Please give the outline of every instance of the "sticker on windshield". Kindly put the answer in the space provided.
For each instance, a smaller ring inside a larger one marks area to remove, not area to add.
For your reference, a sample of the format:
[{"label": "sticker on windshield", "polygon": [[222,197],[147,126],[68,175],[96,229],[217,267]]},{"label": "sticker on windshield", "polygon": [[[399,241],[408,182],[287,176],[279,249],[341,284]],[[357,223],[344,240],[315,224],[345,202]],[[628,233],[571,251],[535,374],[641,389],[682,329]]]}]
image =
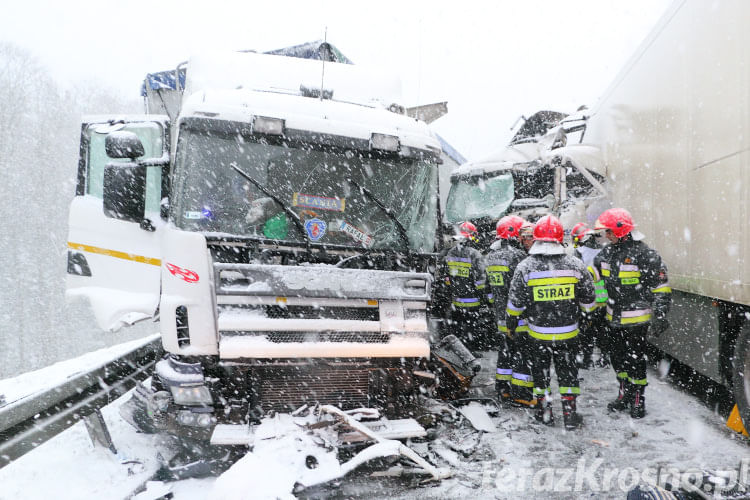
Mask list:
[{"label": "sticker on windshield", "polygon": [[185,219],[195,220],[206,219],[213,219],[213,214],[210,208],[205,207],[200,211],[185,211],[184,214]]},{"label": "sticker on windshield", "polygon": [[325,210],[344,212],[345,210],[345,198],[333,198],[318,196],[304,194],[295,192],[293,194],[292,205],[295,207],[300,207]]},{"label": "sticker on windshield", "polygon": [[304,225],[307,234],[312,241],[316,241],[320,239],[325,235],[327,227],[327,222],[317,218],[313,218],[306,221]]},{"label": "sticker on windshield", "polygon": [[358,228],[344,221],[342,221],[339,227],[339,231],[344,232],[355,240],[361,243],[366,247],[369,247],[373,242],[373,238],[362,231]]}]

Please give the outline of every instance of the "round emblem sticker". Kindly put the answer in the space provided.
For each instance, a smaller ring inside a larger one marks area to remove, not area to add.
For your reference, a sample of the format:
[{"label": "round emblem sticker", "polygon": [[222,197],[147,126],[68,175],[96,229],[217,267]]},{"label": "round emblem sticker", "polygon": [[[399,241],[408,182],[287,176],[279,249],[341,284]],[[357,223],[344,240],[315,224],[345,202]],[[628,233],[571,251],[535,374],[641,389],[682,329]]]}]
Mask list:
[{"label": "round emblem sticker", "polygon": [[304,226],[309,237],[312,241],[316,241],[323,237],[326,232],[327,226],[326,222],[320,219],[316,218],[312,218],[305,222]]}]

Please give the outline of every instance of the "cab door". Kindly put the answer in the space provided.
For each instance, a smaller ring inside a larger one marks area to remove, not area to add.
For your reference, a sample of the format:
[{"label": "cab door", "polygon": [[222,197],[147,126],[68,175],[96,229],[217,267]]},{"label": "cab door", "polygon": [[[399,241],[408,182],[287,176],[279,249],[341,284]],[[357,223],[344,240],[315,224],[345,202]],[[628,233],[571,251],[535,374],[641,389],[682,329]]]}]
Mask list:
[{"label": "cab door", "polygon": [[[117,330],[123,325],[154,317],[157,312],[160,292],[161,234],[166,223],[161,200],[168,199],[169,179],[169,121],[166,115],[116,117],[100,117],[85,119],[82,125],[76,192],[69,211],[67,286],[66,296],[69,300],[82,299],[89,301],[99,326],[106,330]],[[146,179],[144,188],[145,208],[143,219],[138,222],[117,219],[105,214],[103,203],[105,166],[124,161],[133,161],[145,167]],[[105,150],[105,140],[109,133],[123,131],[135,133],[143,145],[144,154],[133,160],[109,158]]]}]

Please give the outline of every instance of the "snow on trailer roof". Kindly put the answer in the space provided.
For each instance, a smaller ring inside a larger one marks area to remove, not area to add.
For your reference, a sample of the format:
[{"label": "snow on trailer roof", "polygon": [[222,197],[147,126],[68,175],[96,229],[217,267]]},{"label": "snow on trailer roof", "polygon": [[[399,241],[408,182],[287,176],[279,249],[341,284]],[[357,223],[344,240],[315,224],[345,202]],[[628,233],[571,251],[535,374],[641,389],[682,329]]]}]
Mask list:
[{"label": "snow on trailer roof", "polygon": [[[354,64],[333,45],[319,41],[315,41],[293,46],[274,50],[259,54],[252,52],[235,52],[239,57],[250,55],[273,57],[281,55],[288,57],[276,59],[279,64],[291,57],[306,61],[307,68],[312,68],[312,73],[305,77],[310,89],[320,90],[320,82],[323,70],[321,60],[326,60],[324,89],[333,90],[333,100],[347,101],[372,106],[378,105],[382,107],[401,102],[401,85],[399,79],[392,77],[385,77],[382,73],[358,67],[354,69],[341,69],[345,66],[352,68]],[[186,80],[186,65],[182,64],[179,70],[171,70],[147,74],[142,86],[141,95],[146,97],[146,85],[151,90],[177,90],[176,72],[179,71],[179,88],[183,89],[190,84]],[[442,137],[436,136],[439,143],[440,149],[450,158],[458,164],[466,163],[466,159]],[[227,73],[227,68],[223,68],[218,75],[205,76],[203,80],[210,80],[213,84],[217,79],[220,88],[234,88],[226,81],[221,82],[221,74]],[[290,84],[287,81],[288,92],[300,93],[300,77]],[[349,73],[348,79],[353,81],[345,85],[346,89],[340,86],[342,78],[339,73]],[[196,69],[191,67],[191,76]],[[258,79],[260,75],[256,74],[254,78]],[[230,66],[229,73],[233,74]],[[359,74],[358,79],[353,76]]]},{"label": "snow on trailer roof", "polygon": [[353,64],[353,62],[349,59],[337,48],[331,44],[321,40],[318,40],[293,46],[267,51],[263,53],[273,55],[279,55],[291,57],[295,57],[304,59],[323,60],[331,62],[336,62],[346,64]]},{"label": "snow on trailer roof", "polygon": [[[292,57],[297,57],[303,59],[314,59],[347,64],[355,64],[348,58],[341,51],[329,43],[317,40],[313,42],[309,42],[273,50],[269,50],[264,54]],[[147,74],[141,85],[141,97],[146,97],[146,86],[151,90],[177,90],[177,81],[174,75],[179,74],[179,88],[185,89],[185,67],[183,62],[174,69],[170,69]],[[243,52],[256,52],[251,50]]]},{"label": "snow on trailer roof", "polygon": [[331,93],[330,100],[346,102],[369,106],[387,107],[402,100],[401,83],[399,79],[374,68],[330,62],[324,64],[320,61],[253,53],[221,52],[212,51],[197,54],[190,59],[183,100],[198,91],[210,89],[246,89],[265,92],[300,94],[305,88],[312,92],[320,92],[322,83],[323,91]]},{"label": "snow on trailer roof", "polygon": [[[339,49],[329,43],[318,40],[293,46],[273,50],[265,52],[265,54],[286,56],[307,59],[322,60],[347,64],[354,64]],[[163,89],[172,90],[177,90],[177,83],[175,75],[179,73],[179,88],[185,89],[186,70],[184,66],[173,69],[147,74],[141,87],[141,96],[145,98],[147,86],[151,90],[159,90]]]}]

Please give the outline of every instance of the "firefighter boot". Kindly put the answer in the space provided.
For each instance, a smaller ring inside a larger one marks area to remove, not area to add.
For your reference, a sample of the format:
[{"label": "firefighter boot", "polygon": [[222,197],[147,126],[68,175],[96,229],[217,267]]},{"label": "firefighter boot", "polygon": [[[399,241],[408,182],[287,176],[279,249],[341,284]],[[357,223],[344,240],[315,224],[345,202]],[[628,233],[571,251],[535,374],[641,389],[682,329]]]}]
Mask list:
[{"label": "firefighter boot", "polygon": [[523,374],[514,373],[511,383],[511,406],[516,407],[535,408],[537,401],[534,397],[531,388],[521,384],[528,383],[531,379],[531,377]]},{"label": "firefighter boot", "polygon": [[573,430],[582,426],[583,420],[581,416],[577,413],[576,402],[576,396],[566,395],[561,397],[562,401],[563,411],[564,426],[566,430]]},{"label": "firefighter boot", "polygon": [[538,396],[536,399],[537,403],[536,404],[534,417],[536,421],[540,422],[548,426],[554,426],[554,417],[552,412],[551,403],[546,396]]},{"label": "firefighter boot", "polygon": [[645,406],[645,401],[644,394],[645,386],[638,385],[634,387],[633,392],[633,396],[630,402],[630,414],[631,418],[638,419],[645,417],[646,413]]},{"label": "firefighter boot", "polygon": [[626,411],[630,406],[630,402],[632,390],[629,383],[624,379],[618,379],[619,385],[619,390],[617,398],[609,403],[608,402],[607,408],[609,412],[622,411]]},{"label": "firefighter boot", "polygon": [[500,403],[509,403],[511,400],[511,388],[510,383],[506,380],[496,380],[495,385],[496,389],[497,399]]}]

